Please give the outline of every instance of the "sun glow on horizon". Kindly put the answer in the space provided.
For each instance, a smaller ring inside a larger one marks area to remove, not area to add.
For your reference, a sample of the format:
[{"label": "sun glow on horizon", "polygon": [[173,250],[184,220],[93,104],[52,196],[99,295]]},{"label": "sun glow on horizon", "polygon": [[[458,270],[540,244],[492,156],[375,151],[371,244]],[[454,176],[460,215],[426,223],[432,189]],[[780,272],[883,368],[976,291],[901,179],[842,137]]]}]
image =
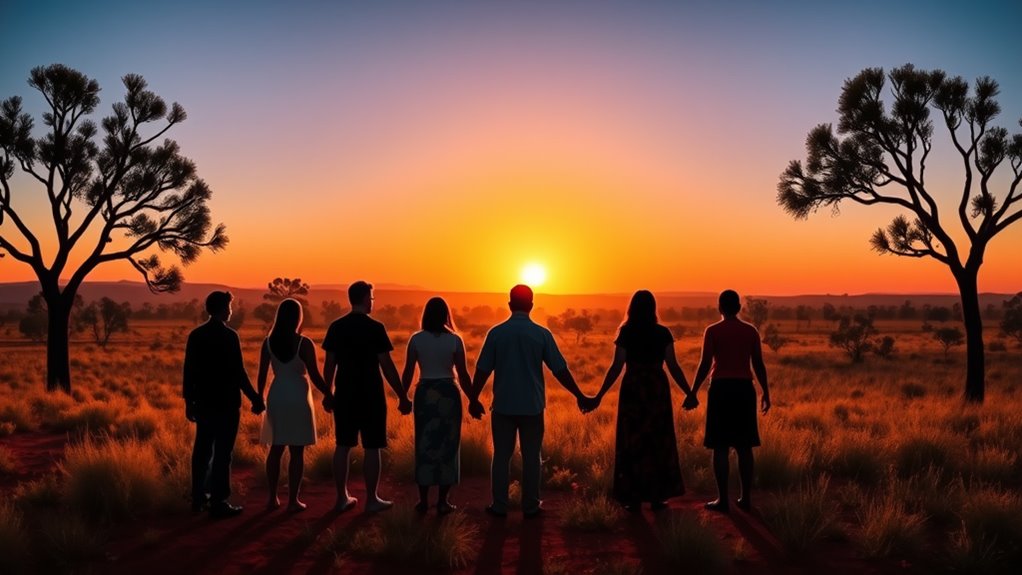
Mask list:
[{"label": "sun glow on horizon", "polygon": [[521,275],[521,279],[523,283],[535,289],[543,285],[547,278],[547,272],[544,265],[537,263],[528,263],[522,268]]}]

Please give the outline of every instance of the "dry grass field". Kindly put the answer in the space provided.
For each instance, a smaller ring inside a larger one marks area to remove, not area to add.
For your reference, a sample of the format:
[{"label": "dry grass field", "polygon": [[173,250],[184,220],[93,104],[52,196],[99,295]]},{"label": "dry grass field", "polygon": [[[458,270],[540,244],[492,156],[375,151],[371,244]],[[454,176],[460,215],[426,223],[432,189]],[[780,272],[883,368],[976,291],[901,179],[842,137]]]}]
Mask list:
[{"label": "dry grass field", "polygon": [[[543,563],[547,573],[653,573],[656,565],[689,567],[694,572],[804,572],[805,565],[850,563],[877,572],[1013,573],[1022,556],[1022,352],[1010,344],[988,354],[988,397],[983,407],[963,406],[964,349],[952,349],[949,356],[916,322],[877,322],[880,333],[897,339],[892,358],[869,357],[859,365],[826,344],[834,324],[818,320],[809,328],[782,321],[779,329],[793,341],[776,353],[765,350],[775,407],[760,419],[763,446],[756,451],[757,516],[780,551],[775,557],[756,553],[748,538],[723,536],[719,521],[698,509],[698,502],[714,493],[708,453],[701,445],[704,408],[682,413],[680,393],[675,393],[678,444],[690,502],[655,523],[654,546],[631,559],[586,564],[586,545],[603,546],[628,520],[606,496],[612,468],[617,393],[612,392],[597,413],[580,415],[572,399],[549,378],[545,453],[545,494],[562,502],[552,519],[576,554]],[[154,517],[189,516],[186,496],[192,428],[184,416],[179,387],[184,341],[191,324],[137,321],[130,332],[103,349],[83,341],[72,344],[73,395],[44,392],[44,348],[8,334],[0,346],[0,572],[106,572],[111,566],[109,549],[127,538],[160,537],[146,527]],[[400,572],[407,566],[471,572],[486,561],[475,541],[486,519],[459,513],[433,530],[415,530],[410,498],[403,499],[396,510],[355,527],[299,533],[334,564],[384,561]],[[611,358],[615,325],[605,322],[578,343],[573,334],[556,333],[575,377],[588,395],[596,392]],[[234,461],[239,493],[261,488],[263,449],[257,442],[260,419],[244,410]],[[412,420],[392,411],[384,471],[390,486],[412,483]],[[462,450],[463,482],[485,485],[490,457],[489,423],[465,420]],[[307,485],[330,494],[332,419],[318,412],[320,441],[307,456]],[[675,349],[689,378],[697,364],[702,326],[688,321]],[[263,328],[254,322],[241,327],[245,353],[253,380]],[[410,331],[391,329],[399,368]],[[465,329],[470,365],[481,344],[480,336]],[[485,499],[487,490],[465,488],[457,497],[464,508],[469,492]],[[321,327],[306,331],[317,342],[323,335]],[[54,462],[31,456],[53,453]]]}]

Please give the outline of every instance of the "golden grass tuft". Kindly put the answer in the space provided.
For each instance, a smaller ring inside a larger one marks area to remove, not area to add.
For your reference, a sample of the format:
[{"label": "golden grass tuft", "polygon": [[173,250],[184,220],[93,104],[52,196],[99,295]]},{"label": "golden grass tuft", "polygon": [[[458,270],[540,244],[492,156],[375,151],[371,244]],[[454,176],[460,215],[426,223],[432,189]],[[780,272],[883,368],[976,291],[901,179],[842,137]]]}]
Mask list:
[{"label": "golden grass tuft", "polygon": [[38,423],[31,409],[31,407],[21,400],[12,398],[0,404],[0,426],[8,430],[0,435],[9,435],[16,431],[35,431],[38,427]]},{"label": "golden grass tuft", "polygon": [[580,494],[570,498],[561,511],[561,523],[564,527],[574,530],[585,532],[607,532],[612,531],[622,515],[620,505],[603,495],[589,496]]},{"label": "golden grass tuft", "polygon": [[467,567],[477,549],[477,529],[461,511],[433,521],[424,521],[410,508],[401,507],[376,517],[371,524],[354,529],[330,530],[320,541],[320,549],[335,556],[347,554],[416,567],[424,566],[438,568],[461,569]]},{"label": "golden grass tuft", "polygon": [[888,496],[881,499],[875,499],[869,502],[859,518],[861,528],[858,538],[859,545],[866,557],[871,558],[901,557],[912,558],[921,556],[925,545],[925,520],[923,516],[907,512],[904,502],[896,498]]},{"label": "golden grass tuft", "polygon": [[88,437],[80,443],[73,444],[67,448],[65,461],[59,467],[66,477],[65,497],[70,507],[90,520],[106,523],[132,518],[155,510],[168,508],[170,503],[177,499],[168,488],[164,472],[164,466],[152,445],[133,438],[123,441],[104,441]]}]

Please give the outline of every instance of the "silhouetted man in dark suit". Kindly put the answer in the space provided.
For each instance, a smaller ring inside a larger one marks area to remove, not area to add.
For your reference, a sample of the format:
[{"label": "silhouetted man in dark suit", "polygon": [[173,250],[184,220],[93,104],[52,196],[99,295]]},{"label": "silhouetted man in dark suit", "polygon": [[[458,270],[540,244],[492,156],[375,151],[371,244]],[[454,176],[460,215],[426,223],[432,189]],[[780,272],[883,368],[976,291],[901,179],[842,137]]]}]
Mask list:
[{"label": "silhouetted man in dark suit", "polygon": [[236,331],[226,325],[231,315],[232,296],[229,292],[213,291],[206,299],[206,310],[210,317],[208,321],[193,330],[188,337],[184,365],[183,392],[188,420],[196,423],[196,434],[192,457],[192,511],[202,511],[208,504],[210,513],[213,517],[226,517],[239,514],[243,507],[232,505],[228,500],[230,493],[230,463],[240,420],[241,392],[245,394],[253,404],[252,411],[257,414],[265,410],[265,404],[251,384],[243,363],[240,339]]}]

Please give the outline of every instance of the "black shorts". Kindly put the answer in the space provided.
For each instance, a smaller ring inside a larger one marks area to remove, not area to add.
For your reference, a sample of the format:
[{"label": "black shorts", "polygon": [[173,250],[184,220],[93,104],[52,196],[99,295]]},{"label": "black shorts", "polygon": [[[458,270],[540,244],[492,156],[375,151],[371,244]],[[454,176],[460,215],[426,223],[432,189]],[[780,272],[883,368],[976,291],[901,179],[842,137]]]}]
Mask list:
[{"label": "black shorts", "polygon": [[358,445],[360,435],[362,446],[367,449],[379,449],[387,447],[386,419],[386,406],[385,402],[372,402],[377,405],[366,406],[364,402],[344,402],[335,406],[334,414],[336,445],[346,447],[354,447]]},{"label": "black shorts", "polygon": [[716,379],[712,381],[708,392],[704,446],[713,449],[718,449],[731,447],[740,448],[760,446],[757,417],[757,395],[751,379]]}]

